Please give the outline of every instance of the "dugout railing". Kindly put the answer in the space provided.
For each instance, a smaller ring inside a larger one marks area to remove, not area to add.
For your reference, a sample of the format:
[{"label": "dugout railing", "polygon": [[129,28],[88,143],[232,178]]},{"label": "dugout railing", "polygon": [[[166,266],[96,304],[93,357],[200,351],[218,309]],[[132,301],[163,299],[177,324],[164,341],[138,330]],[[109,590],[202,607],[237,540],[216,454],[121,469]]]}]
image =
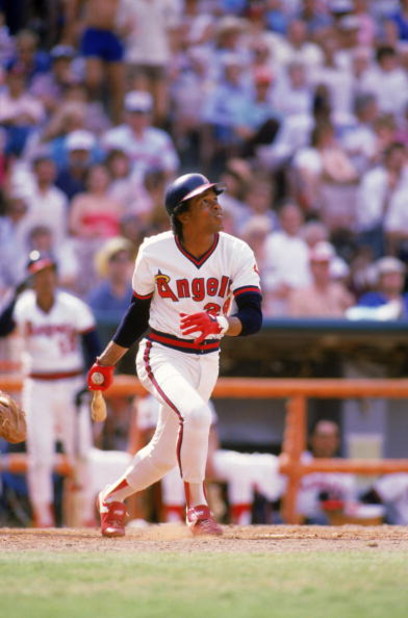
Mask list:
[{"label": "dugout railing", "polygon": [[[272,399],[277,398],[286,400],[286,416],[282,446],[283,462],[279,470],[288,477],[287,489],[283,498],[282,512],[283,520],[289,524],[301,524],[301,517],[296,510],[298,488],[302,476],[314,472],[342,472],[369,475],[375,475],[400,472],[408,472],[408,459],[316,459],[308,463],[302,463],[301,456],[306,447],[307,437],[307,409],[308,399],[313,398],[323,399],[328,398],[348,399],[359,398],[378,398],[399,399],[408,398],[408,379],[381,379],[313,378],[309,379],[289,378],[222,378],[218,380],[213,394],[214,398],[253,399]],[[135,376],[117,375],[113,385],[104,393],[107,399],[118,397],[144,396],[146,392]],[[0,467],[15,472],[24,472],[26,468],[26,455],[18,453],[1,456]],[[0,389],[11,392],[18,392],[21,388],[21,377],[5,376],[0,378]],[[56,467],[59,473],[67,475],[71,473],[70,467],[64,457],[60,455],[56,459]]]}]

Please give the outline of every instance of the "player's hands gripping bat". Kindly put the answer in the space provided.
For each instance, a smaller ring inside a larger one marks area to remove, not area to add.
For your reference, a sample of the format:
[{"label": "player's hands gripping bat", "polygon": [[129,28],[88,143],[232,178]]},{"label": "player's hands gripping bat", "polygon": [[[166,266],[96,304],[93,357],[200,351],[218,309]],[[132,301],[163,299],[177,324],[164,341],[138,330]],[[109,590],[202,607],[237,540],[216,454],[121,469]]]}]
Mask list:
[{"label": "player's hands gripping bat", "polygon": [[93,392],[91,406],[91,416],[94,421],[105,421],[107,414],[106,404],[102,394],[102,391],[106,390],[112,384],[114,368],[113,366],[103,366],[95,362],[88,373],[87,380],[88,388]]},{"label": "player's hands gripping bat", "polygon": [[227,318],[224,316],[216,316],[204,311],[193,314],[187,314],[181,313],[180,327],[183,335],[189,335],[198,332],[202,333],[194,339],[194,343],[199,344],[203,342],[208,336],[213,334],[218,335],[224,334],[228,330],[229,324]]}]

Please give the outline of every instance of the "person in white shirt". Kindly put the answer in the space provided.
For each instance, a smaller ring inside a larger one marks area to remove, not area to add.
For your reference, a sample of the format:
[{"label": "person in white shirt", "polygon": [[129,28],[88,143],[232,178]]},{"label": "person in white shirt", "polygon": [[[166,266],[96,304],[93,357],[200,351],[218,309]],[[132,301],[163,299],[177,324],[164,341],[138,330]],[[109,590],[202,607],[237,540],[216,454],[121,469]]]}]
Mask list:
[{"label": "person in white shirt", "polygon": [[55,185],[56,176],[57,172],[55,163],[51,157],[47,155],[41,154],[33,159],[31,179],[33,183],[32,188],[26,187],[26,199],[28,206],[28,214],[24,221],[24,225],[28,235],[30,229],[36,225],[42,224],[46,221],[48,226],[52,231],[55,241],[57,245],[63,241],[67,235],[67,227],[68,201],[66,195],[58,188]]},{"label": "person in white shirt", "polygon": [[404,69],[400,64],[397,51],[391,46],[384,45],[377,50],[376,55],[376,65],[363,76],[360,87],[363,92],[372,93],[377,97],[379,108],[381,112],[393,114],[397,119],[401,117],[408,100],[408,78]]},{"label": "person in white shirt", "polygon": [[168,68],[180,19],[182,5],[180,0],[120,0],[118,16],[118,20],[126,33],[123,39],[125,46],[125,62],[130,84],[141,77],[146,80],[147,87],[154,100],[155,114],[155,122],[160,123],[166,120],[169,111],[168,106]]},{"label": "person in white shirt", "polygon": [[[356,216],[359,244],[371,247],[374,258],[378,258],[385,254],[384,224],[386,220],[387,232],[390,238],[394,232],[394,239],[400,234],[402,222],[398,211],[404,216],[403,209],[397,205],[399,201],[397,194],[401,195],[407,183],[406,160],[406,150],[403,144],[395,142],[385,150],[383,163],[367,171],[362,178],[357,192],[356,211]],[[390,208],[395,196],[396,202]]]},{"label": "person in white shirt", "polygon": [[179,167],[179,159],[171,136],[165,131],[156,127],[151,124],[153,108],[153,99],[149,92],[135,90],[126,94],[124,101],[125,122],[119,126],[109,130],[101,137],[101,146],[108,152],[112,150],[124,150],[130,157],[132,164],[132,170],[142,180],[147,170],[154,168],[159,168],[165,171],[168,178],[172,177]]},{"label": "person in white shirt", "polygon": [[264,251],[265,255],[264,268],[264,312],[266,316],[281,316],[287,314],[287,304],[290,293],[293,288],[308,285],[310,281],[309,252],[307,244],[301,236],[301,230],[304,220],[303,215],[298,205],[292,202],[287,202],[281,208],[279,214],[279,221],[281,229],[271,232],[265,242]]},{"label": "person in white shirt", "polygon": [[[314,524],[329,524],[326,508],[336,505],[339,510],[343,510],[356,499],[357,491],[355,478],[352,474],[340,473],[317,472],[302,476],[297,501],[297,510],[304,517],[305,523]],[[337,424],[329,420],[322,419],[316,423],[310,438],[310,451],[303,452],[302,463],[309,463],[315,458],[332,458],[336,456],[339,448],[340,442],[339,428]]]}]

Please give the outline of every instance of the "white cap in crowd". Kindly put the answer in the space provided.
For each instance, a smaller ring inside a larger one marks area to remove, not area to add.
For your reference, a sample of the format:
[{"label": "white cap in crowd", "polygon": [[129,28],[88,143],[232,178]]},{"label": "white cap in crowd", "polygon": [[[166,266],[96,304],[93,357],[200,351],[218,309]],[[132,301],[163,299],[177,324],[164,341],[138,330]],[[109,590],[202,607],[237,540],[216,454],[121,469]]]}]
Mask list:
[{"label": "white cap in crowd", "polygon": [[126,111],[133,112],[138,112],[147,113],[151,111],[153,107],[153,99],[150,93],[143,91],[131,91],[126,94],[124,100],[124,107]]},{"label": "white cap in crowd", "polygon": [[396,272],[403,274],[406,270],[405,265],[402,261],[392,256],[385,256],[376,261],[376,268],[378,275],[381,275]]},{"label": "white cap in crowd", "polygon": [[309,253],[309,257],[310,261],[319,262],[331,262],[335,255],[335,251],[333,246],[329,242],[325,241],[319,241],[310,249]]},{"label": "white cap in crowd", "polygon": [[82,129],[77,129],[68,134],[66,141],[66,146],[69,151],[76,150],[91,150],[95,146],[96,140],[94,135],[90,132],[86,130]]}]

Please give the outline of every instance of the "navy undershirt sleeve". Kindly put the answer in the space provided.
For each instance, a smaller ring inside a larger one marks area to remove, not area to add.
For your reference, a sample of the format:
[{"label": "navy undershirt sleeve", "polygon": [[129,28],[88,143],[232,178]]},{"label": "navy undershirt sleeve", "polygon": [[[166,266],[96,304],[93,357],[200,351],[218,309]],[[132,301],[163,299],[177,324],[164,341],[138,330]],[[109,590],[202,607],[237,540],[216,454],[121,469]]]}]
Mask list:
[{"label": "navy undershirt sleeve", "polygon": [[141,299],[134,296],[113,337],[113,342],[125,348],[129,348],[144,334],[148,327],[149,314],[151,302],[151,298],[145,299]]},{"label": "navy undershirt sleeve", "polygon": [[244,336],[253,334],[259,331],[262,325],[262,311],[261,307],[262,301],[262,297],[260,293],[250,292],[244,293],[235,298],[238,310],[233,316],[238,317],[242,324],[242,330],[239,336]]},{"label": "navy undershirt sleeve", "polygon": [[13,299],[3,310],[0,316],[0,337],[5,337],[12,333],[16,326],[16,324],[13,317],[13,313],[17,298],[13,298]]}]

